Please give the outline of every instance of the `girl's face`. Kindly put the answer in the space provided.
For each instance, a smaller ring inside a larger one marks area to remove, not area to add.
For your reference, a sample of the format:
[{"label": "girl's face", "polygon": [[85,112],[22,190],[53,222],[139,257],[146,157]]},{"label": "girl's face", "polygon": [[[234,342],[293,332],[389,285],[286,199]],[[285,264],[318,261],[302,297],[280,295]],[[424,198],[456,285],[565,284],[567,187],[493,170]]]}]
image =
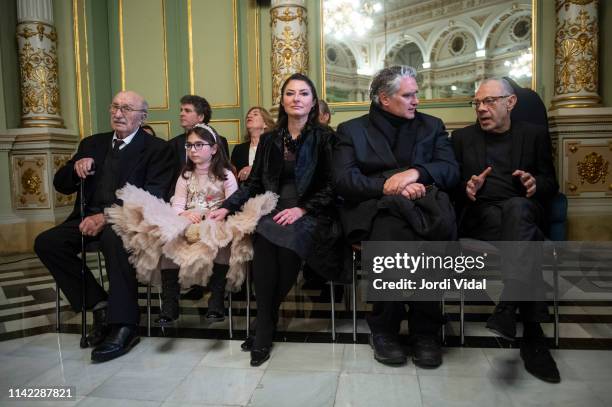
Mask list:
[{"label": "girl's face", "polygon": [[195,133],[190,133],[187,138],[186,143],[189,147],[187,150],[189,158],[197,165],[202,164],[210,163],[212,157],[216,154],[217,150],[217,145],[212,146],[206,141],[202,139]]},{"label": "girl's face", "polygon": [[246,119],[246,127],[249,131],[256,130],[265,130],[266,126],[263,118],[259,109],[253,109],[247,114]]},{"label": "girl's face", "polygon": [[291,80],[286,86],[282,98],[282,104],[286,113],[289,117],[298,118],[307,117],[314,104],[313,94],[309,86],[305,81],[299,80]]}]

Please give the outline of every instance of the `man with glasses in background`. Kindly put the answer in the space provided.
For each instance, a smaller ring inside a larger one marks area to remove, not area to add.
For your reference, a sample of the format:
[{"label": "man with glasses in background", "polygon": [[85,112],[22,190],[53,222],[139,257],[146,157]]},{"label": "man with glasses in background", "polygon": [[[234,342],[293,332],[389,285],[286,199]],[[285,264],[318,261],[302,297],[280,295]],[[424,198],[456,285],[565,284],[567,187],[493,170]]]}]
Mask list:
[{"label": "man with glasses in background", "polygon": [[[489,241],[534,242],[545,240],[542,230],[545,219],[545,210],[558,190],[552,158],[551,142],[545,127],[522,121],[511,120],[511,113],[517,102],[517,97],[513,88],[505,79],[487,79],[481,83],[471,103],[476,111],[477,123],[454,132],[452,138],[456,156],[461,168],[461,186],[457,194],[460,236]],[[513,341],[516,335],[516,310],[520,311],[524,327],[520,353],[527,371],[544,381],[555,383],[560,381],[559,371],[549,351],[540,323],[549,319],[547,306],[536,289],[543,285],[539,253],[537,244],[516,244],[510,256],[502,251],[501,271],[504,285],[499,304],[485,326],[497,335]]]},{"label": "man with glasses in background", "polygon": [[[85,236],[86,243],[98,240],[105,259],[110,288],[108,294],[88,269],[85,270],[86,303],[85,308],[93,311],[94,320],[93,329],[87,337],[89,346],[95,347],[90,358],[95,362],[102,362],[116,358],[128,352],[139,341],[138,330],[140,315],[137,294],[137,281],[135,271],[129,262],[127,253],[120,238],[106,221],[103,210],[114,204],[121,204],[114,192],[128,183],[143,189],[157,197],[164,198],[167,194],[172,180],[174,159],[171,149],[165,141],[150,135],[140,128],[147,115],[148,104],[143,97],[133,91],[121,91],[114,97],[109,108],[112,132],[96,134],[82,139],[74,156],[58,170],[54,177],[54,187],[59,193],[70,194],[78,192],[80,183],[84,181],[84,197],[77,195],[74,209],[65,222],[42,233],[36,238],[34,249],[44,265],[48,268],[75,312],[80,312],[82,308],[82,292],[81,259],[77,256],[81,251],[81,233]],[[84,200],[84,219],[80,217],[80,199]]]}]

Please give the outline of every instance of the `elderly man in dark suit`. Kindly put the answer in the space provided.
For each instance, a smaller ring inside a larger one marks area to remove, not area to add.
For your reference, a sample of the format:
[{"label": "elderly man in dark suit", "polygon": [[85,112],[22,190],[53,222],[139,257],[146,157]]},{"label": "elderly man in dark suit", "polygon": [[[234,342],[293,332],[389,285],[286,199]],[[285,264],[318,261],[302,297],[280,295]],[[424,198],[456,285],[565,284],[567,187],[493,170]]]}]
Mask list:
[{"label": "elderly man in dark suit", "polygon": [[[370,89],[371,104],[369,114],[340,124],[337,133],[338,137],[334,152],[334,179],[337,192],[344,200],[341,215],[344,232],[351,243],[366,241],[448,240],[455,238],[454,212],[443,190],[451,190],[458,181],[459,171],[448,135],[441,120],[416,110],[419,102],[415,68],[405,66],[393,66],[382,70],[374,76]],[[438,302],[411,301],[408,319],[411,339],[413,346],[413,363],[423,367],[437,367],[442,363],[441,348],[438,334],[443,323]],[[370,340],[376,360],[386,364],[401,364],[406,362],[406,356],[398,340],[400,324],[406,313],[404,302],[375,302],[372,313],[366,317],[372,333]],[[426,187],[434,184],[438,187],[430,190],[432,195],[446,201],[446,207],[437,214],[445,231],[435,236],[424,236],[423,230],[414,230],[405,219],[390,209],[387,203],[404,207],[412,205],[429,193]]]},{"label": "elderly man in dark suit", "polygon": [[[519,242],[540,241],[544,239],[543,226],[545,209],[558,191],[558,186],[553,165],[550,139],[547,128],[523,121],[511,119],[511,114],[517,102],[517,97],[513,88],[505,79],[488,79],[481,83],[472,102],[478,119],[477,124],[455,131],[452,138],[456,155],[460,165],[462,182],[458,197],[460,220],[459,231],[461,236],[491,241],[508,241]],[[500,300],[486,326],[496,334],[513,341],[516,334],[516,310],[520,311],[524,327],[521,355],[528,371],[540,379],[555,383],[560,381],[558,369],[547,347],[540,323],[549,319],[546,305],[539,296],[537,289],[542,283],[541,264],[537,256],[525,245],[518,245],[511,256],[504,256],[501,269],[504,287]]]},{"label": "elderly man in dark suit", "polygon": [[[94,347],[91,356],[93,362],[103,362],[125,354],[139,341],[138,326],[140,319],[135,271],[128,260],[128,255],[121,240],[105,220],[104,209],[116,203],[120,204],[114,192],[128,183],[144,189],[161,199],[166,196],[172,179],[174,158],[171,150],[166,142],[143,131],[140,127],[147,115],[147,103],[139,94],[129,91],[122,91],[113,98],[110,110],[112,132],[93,135],[82,140],[75,155],[55,173],[54,182],[55,189],[64,194],[71,194],[78,191],[80,182],[84,182],[84,197],[78,195],[74,210],[65,222],[40,234],[35,240],[35,250],[41,260],[52,274],[74,310],[78,313],[82,308],[82,293],[81,262],[78,256],[81,250],[81,234],[85,235],[86,242],[98,240],[105,258],[110,287],[109,294],[98,283],[89,269],[85,270],[86,301],[85,308],[93,310],[94,326],[88,338],[89,345]],[[85,217],[80,220],[80,199],[84,199]]]}]

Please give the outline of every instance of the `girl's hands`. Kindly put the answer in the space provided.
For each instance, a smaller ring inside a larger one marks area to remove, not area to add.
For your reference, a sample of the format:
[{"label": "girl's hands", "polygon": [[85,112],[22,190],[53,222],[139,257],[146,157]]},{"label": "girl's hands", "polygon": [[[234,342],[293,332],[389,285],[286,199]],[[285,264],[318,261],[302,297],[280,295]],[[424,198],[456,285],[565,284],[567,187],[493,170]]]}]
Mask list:
[{"label": "girl's hands", "polygon": [[194,224],[200,223],[202,219],[202,215],[198,212],[194,211],[185,211],[181,213],[180,212],[179,216],[183,216],[189,220]]},{"label": "girl's hands", "polygon": [[220,221],[224,220],[229,212],[229,210],[224,208],[220,208],[211,212],[207,215],[207,219],[208,219],[216,221]]}]

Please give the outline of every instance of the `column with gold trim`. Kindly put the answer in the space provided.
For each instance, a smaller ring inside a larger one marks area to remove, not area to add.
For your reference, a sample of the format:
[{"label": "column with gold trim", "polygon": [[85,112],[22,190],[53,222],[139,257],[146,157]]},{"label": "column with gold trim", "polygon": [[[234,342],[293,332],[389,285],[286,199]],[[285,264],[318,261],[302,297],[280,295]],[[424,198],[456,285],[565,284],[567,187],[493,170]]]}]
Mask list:
[{"label": "column with gold trim", "polygon": [[601,98],[598,93],[598,70],[599,66],[598,57],[599,52],[598,43],[599,37],[598,14],[598,0],[556,0],[556,12],[557,22],[555,42],[555,59],[554,96],[552,100],[552,108],[573,107],[595,107],[600,105]]},{"label": "column with gold trim", "polygon": [[21,79],[21,92],[22,106],[21,127],[64,127],[63,120],[60,114],[60,98],[58,76],[57,45],[57,35],[53,22],[53,7],[52,0],[17,0],[17,11],[18,23],[16,31]]},{"label": "column with gold trim", "polygon": [[271,60],[272,72],[272,99],[273,105],[278,106],[280,99],[280,88],[284,80],[292,74],[298,72],[306,74],[308,66],[307,12],[304,0],[272,0],[270,12],[271,18],[272,52]]}]

